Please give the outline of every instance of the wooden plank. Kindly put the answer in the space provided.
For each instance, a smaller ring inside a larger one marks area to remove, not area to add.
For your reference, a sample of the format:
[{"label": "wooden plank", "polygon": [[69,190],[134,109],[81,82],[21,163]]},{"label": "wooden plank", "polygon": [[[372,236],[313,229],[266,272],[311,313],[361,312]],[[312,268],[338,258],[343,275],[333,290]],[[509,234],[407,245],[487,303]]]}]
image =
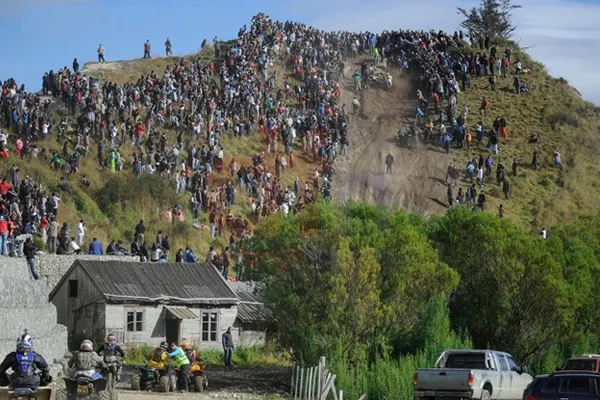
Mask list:
[{"label": "wooden plank", "polygon": [[339,400],[343,400],[343,392],[341,389],[339,395]]},{"label": "wooden plank", "polygon": [[317,400],[318,393],[319,389],[318,383],[318,376],[319,370],[318,372],[318,367],[315,367],[313,374],[314,376],[314,385],[311,397],[311,400]]},{"label": "wooden plank", "polygon": [[366,395],[364,394],[358,399],[361,400],[366,400]]},{"label": "wooden plank", "polygon": [[314,367],[310,367],[309,370],[309,375],[307,389],[307,400],[312,400],[313,384],[313,373]]},{"label": "wooden plank", "polygon": [[290,391],[290,395],[293,395],[294,393],[294,383],[296,364],[294,363],[293,362],[291,376]]},{"label": "wooden plank", "polygon": [[335,386],[335,378],[336,376],[334,374],[332,381],[333,379],[332,386],[331,390],[333,394],[334,400],[339,400],[336,387]]},{"label": "wooden plank", "polygon": [[302,393],[302,389],[304,381],[304,368],[301,368],[300,371],[300,377],[299,394],[299,400],[303,400]]}]

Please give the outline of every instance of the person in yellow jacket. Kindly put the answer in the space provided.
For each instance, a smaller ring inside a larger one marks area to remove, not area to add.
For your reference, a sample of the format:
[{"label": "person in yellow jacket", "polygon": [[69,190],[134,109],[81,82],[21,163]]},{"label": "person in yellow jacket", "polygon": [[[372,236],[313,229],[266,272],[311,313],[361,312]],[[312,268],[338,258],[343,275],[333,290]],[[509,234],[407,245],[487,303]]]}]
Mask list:
[{"label": "person in yellow jacket", "polygon": [[155,350],[151,352],[146,355],[147,363],[148,368],[154,368],[160,370],[166,370],[166,366],[171,360],[167,351],[169,347],[167,342],[163,341]]},{"label": "person in yellow jacket", "polygon": [[168,349],[169,356],[174,363],[178,371],[177,376],[178,374],[179,387],[182,392],[189,392],[189,376],[190,362],[184,351],[174,343],[171,343]]}]

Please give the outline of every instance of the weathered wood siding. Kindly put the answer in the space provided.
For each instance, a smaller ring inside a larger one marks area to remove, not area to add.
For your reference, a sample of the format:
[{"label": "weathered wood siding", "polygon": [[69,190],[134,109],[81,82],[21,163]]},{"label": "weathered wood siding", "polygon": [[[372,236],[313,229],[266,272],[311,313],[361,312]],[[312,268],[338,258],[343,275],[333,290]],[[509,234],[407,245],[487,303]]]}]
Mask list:
[{"label": "weathered wood siding", "polygon": [[[136,346],[145,345],[156,346],[166,338],[166,328],[165,319],[167,315],[163,305],[156,305],[106,304],[106,332],[112,332],[116,334],[121,342],[128,346]],[[181,321],[180,335],[182,342],[188,342],[196,344],[203,349],[222,349],[221,336],[234,322],[237,316],[237,306],[208,309],[197,306],[190,306],[189,308],[197,315],[197,319],[186,319]],[[201,311],[216,311],[218,315],[218,329],[217,340],[212,342],[202,342]],[[127,311],[143,311],[143,330],[139,332],[127,331]],[[232,330],[235,344],[239,344],[239,336],[236,329]]]},{"label": "weathered wood siding", "polygon": [[[98,324],[103,325],[102,316],[103,312],[102,307],[96,307],[95,303],[101,302],[103,299],[102,295],[96,289],[85,272],[80,268],[74,268],[69,275],[64,281],[51,300],[55,306],[57,311],[57,323],[67,326],[70,337],[79,336],[78,331],[84,329],[88,330],[87,334],[91,335],[94,330],[94,324]],[[76,297],[70,297],[70,281],[76,281],[77,293]]]}]

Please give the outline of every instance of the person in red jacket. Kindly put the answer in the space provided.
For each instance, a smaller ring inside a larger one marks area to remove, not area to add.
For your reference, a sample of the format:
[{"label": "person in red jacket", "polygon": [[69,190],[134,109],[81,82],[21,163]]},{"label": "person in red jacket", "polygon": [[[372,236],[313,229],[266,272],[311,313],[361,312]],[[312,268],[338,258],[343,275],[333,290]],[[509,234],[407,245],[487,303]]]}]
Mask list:
[{"label": "person in red jacket", "polygon": [[9,229],[8,224],[8,217],[3,210],[0,213],[0,256],[7,256],[7,245]]},{"label": "person in red jacket", "polygon": [[11,187],[9,182],[5,179],[3,179],[0,183],[0,195],[6,195],[9,191]]}]

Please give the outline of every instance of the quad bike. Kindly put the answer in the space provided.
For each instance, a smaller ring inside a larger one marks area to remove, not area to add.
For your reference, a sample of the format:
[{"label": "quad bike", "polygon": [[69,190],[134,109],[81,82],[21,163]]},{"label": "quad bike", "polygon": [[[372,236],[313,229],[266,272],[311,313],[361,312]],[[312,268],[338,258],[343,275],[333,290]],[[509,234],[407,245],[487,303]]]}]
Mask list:
[{"label": "quad bike", "polygon": [[[203,392],[208,385],[208,379],[205,370],[206,366],[203,362],[202,364],[193,364],[190,368],[188,376],[189,384],[189,390],[196,392]],[[176,367],[175,371],[180,371]]]},{"label": "quad bike", "polygon": [[105,363],[107,366],[107,368],[103,370],[103,374],[106,378],[106,382],[107,390],[111,392],[115,390],[114,389],[116,384],[118,370],[119,366],[117,356],[109,356],[105,358]]},{"label": "quad bike", "polygon": [[206,365],[203,363],[199,365],[195,363],[190,369],[189,377],[190,381],[190,390],[197,392],[203,392],[208,385],[208,380],[207,376],[205,372]]},{"label": "quad bike", "polygon": [[67,396],[67,400],[90,398],[95,398],[99,397],[103,399],[109,399],[111,394],[107,389],[107,380],[104,378],[100,378],[92,380],[92,378],[84,376],[76,378],[64,377],[63,379],[66,385]]},{"label": "quad bike", "polygon": [[144,390],[153,389],[158,390],[158,392],[164,393],[175,390],[176,386],[176,378],[173,374],[169,374],[168,369],[157,369],[144,366],[139,368],[140,373],[138,375],[134,375],[131,380],[131,386],[132,390]]},{"label": "quad bike", "polygon": [[16,400],[50,400],[52,393],[52,388],[46,387],[52,380],[50,376],[45,380],[41,377],[41,373],[37,373],[40,377],[40,385],[37,390],[32,389],[28,387],[18,387],[16,388],[9,384],[8,388],[6,390],[8,391],[7,395],[0,394],[0,398],[6,398]]},{"label": "quad bike", "polygon": [[10,397],[11,399],[22,400],[36,400],[37,398],[37,390],[35,390],[35,391],[30,388],[16,388],[11,392],[9,392]]}]

